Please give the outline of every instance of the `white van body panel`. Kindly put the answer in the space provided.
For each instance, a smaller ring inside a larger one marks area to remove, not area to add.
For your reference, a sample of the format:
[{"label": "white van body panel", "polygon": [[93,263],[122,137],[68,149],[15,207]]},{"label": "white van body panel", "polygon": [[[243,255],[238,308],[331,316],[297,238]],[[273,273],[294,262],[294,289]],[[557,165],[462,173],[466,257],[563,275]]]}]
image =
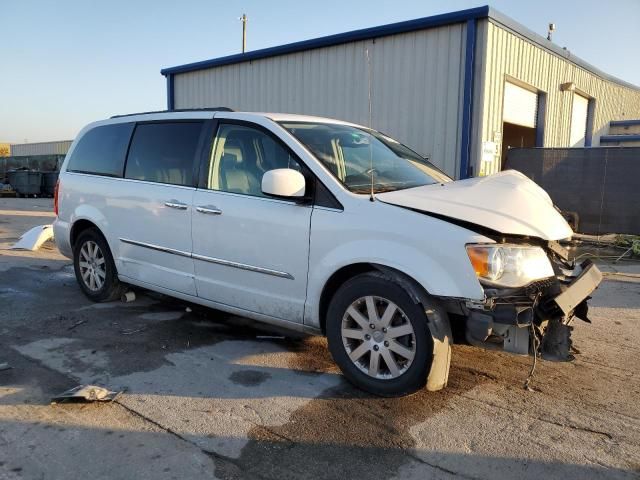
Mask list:
[{"label": "white van body panel", "polygon": [[437,219],[366,198],[362,198],[352,208],[341,211],[319,207],[315,208],[312,216],[309,279],[307,308],[305,312],[305,323],[318,328],[322,322],[318,309],[323,289],[330,277],[341,268],[358,263],[368,263],[389,267],[405,274],[417,281],[430,295],[478,300],[484,299],[484,292],[468,259],[465,248],[466,243],[494,243],[490,239]]},{"label": "white van body panel", "polygon": [[[271,322],[280,321],[316,328],[320,327],[319,302],[327,280],[341,268],[358,263],[371,263],[395,269],[411,277],[431,295],[479,301],[483,299],[483,291],[464,249],[467,243],[494,243],[491,239],[456,225],[403,207],[431,210],[424,206],[432,199],[422,200],[417,208],[409,190],[382,194],[372,203],[367,196],[351,193],[300,143],[275,121],[313,121],[351,125],[347,122],[294,115],[224,112],[168,112],[121,117],[95,123],[85,127],[72,146],[60,174],[59,215],[54,224],[56,242],[63,254],[71,256],[70,233],[75,222],[82,219],[93,222],[106,237],[122,280],[205,305]],[[208,191],[192,188],[66,172],[66,165],[78,141],[86,131],[97,126],[125,122],[195,118],[243,120],[257,124],[270,131],[290,147],[342,205],[343,209],[310,206],[261,198],[261,202],[274,208],[256,208],[251,199],[242,195]],[[505,216],[504,223],[491,223],[490,228],[498,229],[512,222],[502,213],[465,215],[466,206],[458,205],[448,213],[481,226],[491,217]],[[531,194],[521,200],[527,212],[552,206],[541,194]],[[486,182],[480,198],[465,197],[465,203],[479,205],[490,196],[493,187],[489,179],[474,179]],[[554,238],[565,228],[556,221],[554,232],[546,232],[538,220],[537,237]],[[196,208],[211,205],[221,208],[222,216],[202,215]],[[175,201],[186,204],[185,210],[168,208],[164,203]],[[455,199],[433,198],[434,204],[455,203]],[[458,181],[432,188],[455,189]],[[507,187],[495,186],[505,199]],[[296,281],[271,273],[279,272],[292,276]],[[222,260],[228,264],[211,262],[198,257]],[[475,192],[461,187],[460,192]]]},{"label": "white van body panel", "polygon": [[[79,220],[87,220],[95,224],[107,240],[119,274],[124,280],[133,278],[180,292],[195,295],[196,291],[193,276],[193,262],[190,257],[191,245],[191,217],[190,212],[193,193],[196,189],[68,172],[64,172],[61,190],[62,194],[60,218],[70,218],[63,224],[65,229]],[[132,242],[143,243],[186,253],[182,256],[137,245]],[[172,200],[182,202],[188,207],[184,210],[178,210],[166,207],[164,203]],[[69,213],[65,209],[66,205],[76,205]]]},{"label": "white van body panel", "polygon": [[[312,207],[281,200],[208,190],[198,190],[195,194],[193,214],[193,254],[198,295],[204,299],[295,322],[302,322],[306,296],[309,249],[309,238]],[[217,210],[221,213],[206,213]],[[208,209],[203,212],[197,210],[203,208]]]},{"label": "white van body panel", "polygon": [[109,211],[112,216],[113,229],[117,234],[113,241],[118,243],[118,250],[117,264],[122,267],[117,270],[121,275],[191,295],[196,295],[193,260],[190,255],[192,249],[191,216],[194,188],[131,180],[119,181],[118,195],[114,199]]},{"label": "white van body panel", "polygon": [[379,199],[385,202],[426,212],[430,212],[465,221],[506,234],[537,237],[546,240],[559,240],[571,237],[573,233],[565,219],[555,207],[547,193],[522,173],[514,170],[508,170],[486,177],[474,178],[442,184],[436,184],[379,194]]}]

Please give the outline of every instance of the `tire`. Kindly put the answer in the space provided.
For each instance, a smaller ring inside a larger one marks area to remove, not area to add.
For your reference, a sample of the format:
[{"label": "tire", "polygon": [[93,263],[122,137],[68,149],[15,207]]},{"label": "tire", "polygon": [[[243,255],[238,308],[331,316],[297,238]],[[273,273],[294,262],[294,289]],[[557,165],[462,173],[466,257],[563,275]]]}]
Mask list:
[{"label": "tire", "polygon": [[[378,272],[372,272],[359,275],[345,282],[334,295],[329,306],[326,321],[326,330],[330,352],[347,379],[360,389],[376,395],[389,397],[407,395],[424,387],[431,367],[433,347],[433,342],[428,326],[424,308],[413,300],[405,290],[390,278]],[[370,305],[375,312],[374,316],[369,315]]]},{"label": "tire", "polygon": [[124,292],[124,287],[119,281],[114,261],[108,245],[102,234],[95,228],[90,228],[81,232],[74,245],[73,255],[75,276],[82,291],[89,299],[95,302],[106,302],[119,299]]}]

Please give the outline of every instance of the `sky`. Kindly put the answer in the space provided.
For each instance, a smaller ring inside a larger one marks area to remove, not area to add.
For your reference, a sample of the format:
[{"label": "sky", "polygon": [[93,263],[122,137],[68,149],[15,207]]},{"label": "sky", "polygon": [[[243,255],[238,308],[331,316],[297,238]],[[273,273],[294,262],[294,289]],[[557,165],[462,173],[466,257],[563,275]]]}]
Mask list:
[{"label": "sky", "polygon": [[[488,0],[325,0],[321,1],[287,0],[181,0],[0,0],[0,142],[18,143],[70,139],[87,123],[117,114],[166,109],[166,84],[160,68],[238,53],[241,48],[241,14],[249,16],[247,50],[253,50],[368,27],[485,5]],[[555,22],[554,42],[609,74],[640,86],[640,63],[637,56],[640,43],[640,0],[494,0],[488,4],[545,37],[548,23]]]}]

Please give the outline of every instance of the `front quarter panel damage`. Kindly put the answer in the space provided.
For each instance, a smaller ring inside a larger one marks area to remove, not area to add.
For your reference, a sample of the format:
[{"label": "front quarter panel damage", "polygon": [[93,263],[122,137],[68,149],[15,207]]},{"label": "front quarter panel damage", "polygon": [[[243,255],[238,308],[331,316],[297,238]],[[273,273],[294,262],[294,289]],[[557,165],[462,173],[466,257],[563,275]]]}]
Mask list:
[{"label": "front quarter panel damage", "polygon": [[529,284],[525,287],[508,289],[494,288],[485,288],[486,300],[483,306],[472,305],[467,312],[465,335],[468,343],[484,348],[503,350],[512,353],[527,355],[540,354],[544,359],[558,361],[568,361],[573,359],[571,337],[573,319],[577,318],[589,322],[587,315],[588,308],[587,303],[591,293],[597,288],[602,279],[602,274],[592,262],[586,261],[579,265],[569,260],[565,250],[555,243],[546,250],[553,265],[556,276]]}]

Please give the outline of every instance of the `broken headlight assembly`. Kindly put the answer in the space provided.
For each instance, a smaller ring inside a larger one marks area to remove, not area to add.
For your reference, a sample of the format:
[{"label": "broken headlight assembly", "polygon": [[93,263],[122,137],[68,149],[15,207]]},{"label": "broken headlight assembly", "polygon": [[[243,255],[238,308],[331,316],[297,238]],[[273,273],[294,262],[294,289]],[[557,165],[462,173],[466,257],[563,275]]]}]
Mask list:
[{"label": "broken headlight assembly", "polygon": [[469,258],[476,274],[482,283],[493,286],[513,288],[522,287],[534,281],[554,276],[554,271],[549,259],[542,248],[535,246],[527,246],[508,244],[497,244],[487,245],[471,244],[466,247]]}]

